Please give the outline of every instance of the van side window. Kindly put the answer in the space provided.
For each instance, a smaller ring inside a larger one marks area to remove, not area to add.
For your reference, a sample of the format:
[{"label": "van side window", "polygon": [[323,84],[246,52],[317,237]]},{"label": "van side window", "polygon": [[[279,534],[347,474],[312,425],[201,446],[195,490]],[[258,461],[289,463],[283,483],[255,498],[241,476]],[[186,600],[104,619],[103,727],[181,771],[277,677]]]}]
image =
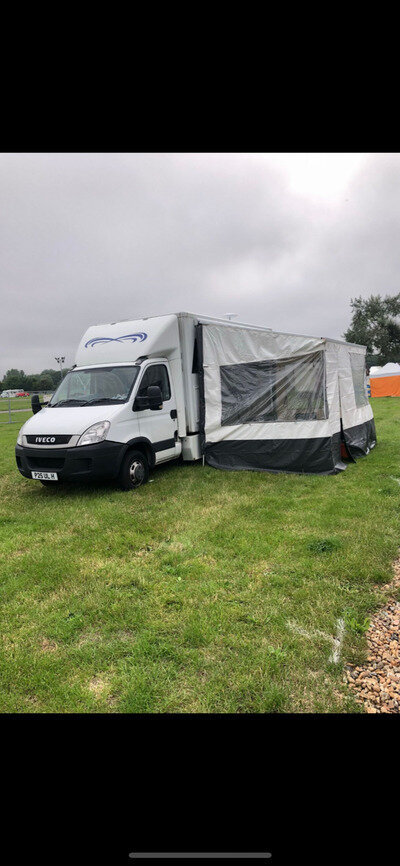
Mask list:
[{"label": "van side window", "polygon": [[143,376],[138,392],[138,396],[145,396],[147,388],[150,386],[159,386],[161,390],[163,401],[166,402],[171,399],[171,392],[168,372],[166,366],[162,364],[154,364],[147,368]]}]

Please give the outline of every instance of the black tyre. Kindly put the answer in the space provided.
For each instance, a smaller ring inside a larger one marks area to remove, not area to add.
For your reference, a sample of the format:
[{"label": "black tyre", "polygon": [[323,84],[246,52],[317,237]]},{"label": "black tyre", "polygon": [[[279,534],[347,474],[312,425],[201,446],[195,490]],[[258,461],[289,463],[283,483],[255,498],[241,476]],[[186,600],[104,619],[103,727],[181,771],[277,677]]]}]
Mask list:
[{"label": "black tyre", "polygon": [[144,454],[140,451],[129,451],[123,461],[119,478],[120,486],[126,490],[134,490],[146,483],[149,476],[149,467],[148,462]]}]

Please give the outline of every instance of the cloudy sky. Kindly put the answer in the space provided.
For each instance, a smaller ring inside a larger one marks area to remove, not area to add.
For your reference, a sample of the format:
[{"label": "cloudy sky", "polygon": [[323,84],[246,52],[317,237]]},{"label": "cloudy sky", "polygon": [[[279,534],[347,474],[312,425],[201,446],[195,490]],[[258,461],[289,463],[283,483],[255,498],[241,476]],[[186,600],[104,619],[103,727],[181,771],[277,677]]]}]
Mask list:
[{"label": "cloudy sky", "polygon": [[54,356],[62,353],[71,366],[80,337],[90,324],[186,310],[212,315],[237,314],[240,319],[284,331],[340,337],[350,321],[350,297],[373,293],[394,294],[400,291],[400,154],[0,154],[0,377],[12,366],[34,373],[55,365]]}]

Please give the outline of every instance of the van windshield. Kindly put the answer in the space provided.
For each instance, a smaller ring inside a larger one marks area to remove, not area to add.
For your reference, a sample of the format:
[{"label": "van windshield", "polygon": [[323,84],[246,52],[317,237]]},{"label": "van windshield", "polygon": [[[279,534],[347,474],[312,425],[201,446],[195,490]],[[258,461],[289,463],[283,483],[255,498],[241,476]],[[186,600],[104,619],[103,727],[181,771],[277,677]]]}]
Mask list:
[{"label": "van windshield", "polygon": [[114,366],[97,368],[93,367],[70,371],[61,382],[48,405],[50,407],[118,404],[127,402],[139,372],[140,366],[130,366]]}]

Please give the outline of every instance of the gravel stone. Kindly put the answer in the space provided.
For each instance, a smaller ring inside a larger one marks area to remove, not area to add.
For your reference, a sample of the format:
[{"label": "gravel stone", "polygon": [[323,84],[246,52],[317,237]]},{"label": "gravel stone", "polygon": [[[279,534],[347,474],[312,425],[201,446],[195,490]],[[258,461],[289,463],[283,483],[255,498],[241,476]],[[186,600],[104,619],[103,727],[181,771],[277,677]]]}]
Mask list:
[{"label": "gravel stone", "polygon": [[[368,650],[366,666],[355,666],[348,665],[345,678],[348,684],[357,695],[356,702],[364,705],[367,713],[400,713],[400,603],[391,598],[385,606],[372,617],[370,625],[366,635]],[[387,591],[400,588],[400,559],[394,563],[394,580],[382,588]]]}]

